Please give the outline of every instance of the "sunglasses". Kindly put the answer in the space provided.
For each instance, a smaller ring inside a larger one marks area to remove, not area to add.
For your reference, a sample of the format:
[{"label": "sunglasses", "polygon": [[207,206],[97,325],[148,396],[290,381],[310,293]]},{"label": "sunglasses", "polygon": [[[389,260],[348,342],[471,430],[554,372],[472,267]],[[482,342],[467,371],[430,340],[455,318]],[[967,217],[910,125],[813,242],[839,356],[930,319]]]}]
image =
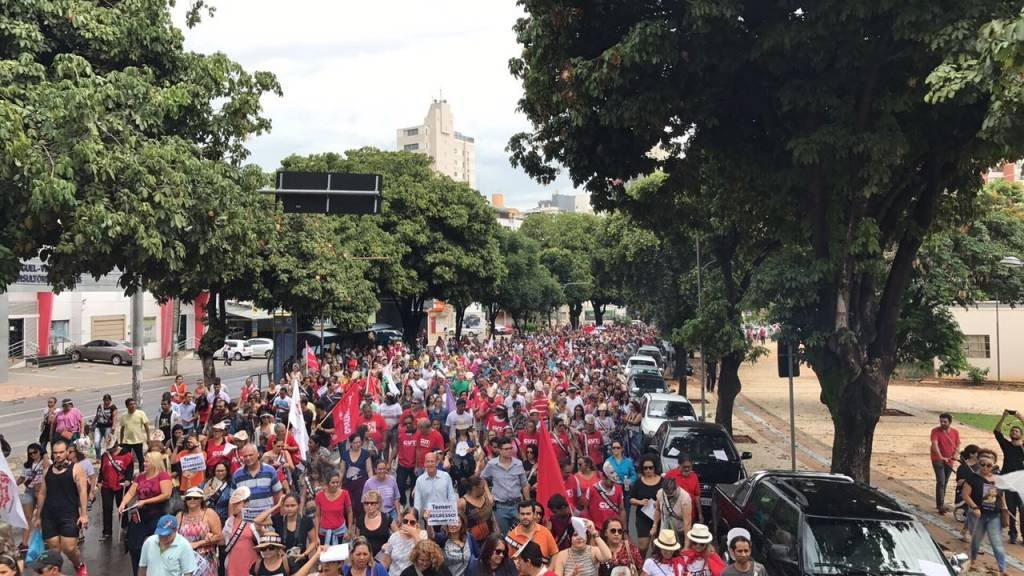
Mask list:
[{"label": "sunglasses", "polygon": [[609,528],[608,531],[609,534],[621,534],[623,533],[623,529],[621,528]]},{"label": "sunglasses", "polygon": [[367,505],[378,505],[381,503],[378,501],[366,501],[362,504]]},{"label": "sunglasses", "polygon": [[504,555],[507,553],[507,549],[503,548],[499,549],[495,549],[493,552],[493,555]]},{"label": "sunglasses", "polygon": [[418,524],[418,520],[404,519],[402,524],[407,525],[414,526]]},{"label": "sunglasses", "polygon": [[616,450],[621,450],[622,448],[622,446],[612,446],[611,449]]},{"label": "sunglasses", "polygon": [[655,468],[655,466],[642,466],[642,470],[654,470]]}]

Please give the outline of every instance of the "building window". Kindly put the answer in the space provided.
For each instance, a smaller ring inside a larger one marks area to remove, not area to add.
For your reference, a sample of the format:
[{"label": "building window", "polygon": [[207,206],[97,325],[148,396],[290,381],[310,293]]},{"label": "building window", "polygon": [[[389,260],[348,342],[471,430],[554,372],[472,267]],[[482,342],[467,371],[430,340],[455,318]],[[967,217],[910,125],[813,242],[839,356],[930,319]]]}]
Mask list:
[{"label": "building window", "polygon": [[411,129],[406,129],[404,130],[405,136],[415,136],[419,134],[419,129],[417,128],[409,128]]},{"label": "building window", "polygon": [[990,338],[989,335],[965,335],[964,345],[967,358],[991,358]]},{"label": "building window", "polygon": [[144,337],[144,343],[148,344],[157,342],[156,319],[155,315],[148,317],[144,317],[143,321]]},{"label": "building window", "polygon": [[419,144],[417,143],[411,143],[413,144],[408,144],[404,145],[403,149],[406,151],[415,151],[419,149]]}]

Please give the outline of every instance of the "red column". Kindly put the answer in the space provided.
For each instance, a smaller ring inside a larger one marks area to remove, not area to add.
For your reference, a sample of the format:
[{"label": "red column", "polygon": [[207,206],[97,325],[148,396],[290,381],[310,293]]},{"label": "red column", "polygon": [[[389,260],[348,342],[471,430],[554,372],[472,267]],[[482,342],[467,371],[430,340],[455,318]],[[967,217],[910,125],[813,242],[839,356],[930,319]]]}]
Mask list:
[{"label": "red column", "polygon": [[54,292],[37,292],[38,330],[38,352],[41,357],[49,354],[49,344],[53,311]]},{"label": "red column", "polygon": [[209,300],[209,292],[203,292],[196,297],[194,304],[194,336],[196,340],[200,339],[204,333],[205,329],[204,324],[204,320],[206,316],[206,306]]},{"label": "red column", "polygon": [[160,312],[160,343],[161,357],[167,357],[171,351],[172,343],[171,339],[172,335],[172,328],[174,320],[173,315],[173,300],[169,300],[161,305]]}]

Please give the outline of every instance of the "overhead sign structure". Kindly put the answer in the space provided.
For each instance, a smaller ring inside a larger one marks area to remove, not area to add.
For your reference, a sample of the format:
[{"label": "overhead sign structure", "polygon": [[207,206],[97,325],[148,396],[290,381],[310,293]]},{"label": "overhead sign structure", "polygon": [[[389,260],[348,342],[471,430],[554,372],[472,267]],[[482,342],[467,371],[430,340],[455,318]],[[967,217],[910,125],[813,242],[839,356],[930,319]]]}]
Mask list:
[{"label": "overhead sign structure", "polygon": [[283,204],[285,213],[300,213],[340,215],[344,214],[371,215],[380,213],[382,199],[383,179],[382,175],[326,172],[308,172],[278,171],[277,176],[277,188],[261,190],[262,193],[273,194],[277,200]]}]

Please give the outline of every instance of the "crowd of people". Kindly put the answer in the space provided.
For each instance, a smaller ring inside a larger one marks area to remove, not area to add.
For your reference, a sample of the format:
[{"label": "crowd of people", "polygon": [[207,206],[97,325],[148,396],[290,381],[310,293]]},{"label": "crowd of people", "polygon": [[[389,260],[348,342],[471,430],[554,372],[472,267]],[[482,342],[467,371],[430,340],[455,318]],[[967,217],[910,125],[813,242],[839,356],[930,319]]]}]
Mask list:
[{"label": "crowd of people", "polygon": [[[1003,456],[1001,467],[999,456],[994,449],[971,444],[962,447],[958,430],[952,426],[952,414],[944,413],[939,416],[939,425],[932,429],[930,436],[930,455],[936,478],[935,501],[938,514],[946,514],[953,510],[962,516],[960,539],[969,543],[969,559],[973,564],[981,552],[981,545],[987,539],[992,549],[1000,573],[1005,576],[1007,572],[1007,560],[1003,536],[1003,531],[1008,531],[1008,540],[1011,545],[1024,544],[1024,520],[1021,516],[1024,506],[1020,495],[1015,491],[1002,488],[998,479],[1000,475],[1024,470],[1024,446],[1021,422],[1016,410],[1004,410],[992,432]],[[950,479],[955,483],[954,508],[945,505],[945,498]],[[1003,434],[1003,426],[1008,417],[1017,419],[1018,423],[1010,426],[1010,439]]]},{"label": "crowd of people", "polygon": [[[688,454],[679,455],[677,468],[663,472],[659,458],[643,452],[638,399],[629,397],[621,367],[633,349],[658,340],[648,326],[629,325],[588,332],[561,330],[476,342],[443,340],[415,352],[400,341],[347,351],[297,365],[286,377],[260,390],[252,378],[233,391],[218,379],[188,386],[180,376],[162,396],[157,412],[147,413],[130,398],[119,408],[106,396],[89,419],[69,400],[51,399],[44,414],[39,442],[29,446],[21,478],[25,514],[43,536],[47,551],[33,560],[38,571],[69,562],[79,576],[89,573],[77,547],[88,530],[129,554],[134,574],[185,574],[213,576],[333,574],[387,576],[554,574],[559,576],[764,574],[764,568],[750,561],[750,534],[730,534],[731,567],[715,549],[699,504],[700,484]],[[554,457],[552,476],[542,476],[541,436]],[[99,497],[101,525],[90,528],[88,510]],[[545,482],[559,473],[566,491],[549,494]],[[340,408],[354,400],[352,412]]]}]

